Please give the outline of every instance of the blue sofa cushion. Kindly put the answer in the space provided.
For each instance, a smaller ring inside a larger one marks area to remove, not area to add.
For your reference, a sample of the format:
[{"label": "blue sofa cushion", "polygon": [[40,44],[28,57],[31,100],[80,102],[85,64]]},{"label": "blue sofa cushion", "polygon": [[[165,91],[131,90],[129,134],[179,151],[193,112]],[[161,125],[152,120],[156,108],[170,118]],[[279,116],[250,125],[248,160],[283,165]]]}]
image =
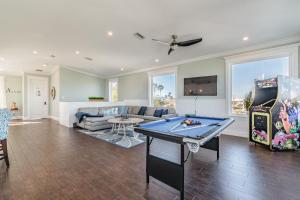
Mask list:
[{"label": "blue sofa cushion", "polygon": [[168,109],[163,109],[162,115],[167,115],[168,113]]},{"label": "blue sofa cushion", "polygon": [[156,109],[153,115],[155,117],[161,117],[163,112],[163,109]]},{"label": "blue sofa cushion", "polygon": [[147,109],[147,107],[143,106],[142,106],[139,111],[138,114],[139,115],[145,115],[145,113]]}]

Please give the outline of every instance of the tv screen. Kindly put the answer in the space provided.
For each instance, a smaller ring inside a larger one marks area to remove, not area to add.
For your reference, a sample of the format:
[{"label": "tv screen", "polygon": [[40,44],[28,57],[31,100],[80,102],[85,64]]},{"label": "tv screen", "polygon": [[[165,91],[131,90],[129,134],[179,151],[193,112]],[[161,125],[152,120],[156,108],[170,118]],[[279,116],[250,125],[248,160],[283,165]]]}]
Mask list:
[{"label": "tv screen", "polygon": [[190,78],[185,78],[184,81],[184,96],[217,96],[217,75],[213,75],[215,76],[196,77]]}]

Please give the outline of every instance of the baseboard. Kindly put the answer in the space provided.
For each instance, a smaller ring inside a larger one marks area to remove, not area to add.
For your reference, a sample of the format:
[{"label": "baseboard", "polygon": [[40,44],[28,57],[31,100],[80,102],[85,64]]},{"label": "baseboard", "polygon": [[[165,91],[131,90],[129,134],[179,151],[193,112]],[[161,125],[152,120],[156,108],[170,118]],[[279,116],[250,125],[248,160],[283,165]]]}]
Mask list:
[{"label": "baseboard", "polygon": [[24,118],[24,116],[14,116],[13,115],[12,120],[19,120]]},{"label": "baseboard", "polygon": [[229,130],[230,131],[225,130],[227,131],[223,131],[222,134],[227,135],[235,136],[239,137],[248,138],[249,137],[249,133],[245,132],[240,132]]},{"label": "baseboard", "polygon": [[22,116],[22,120],[30,120],[30,118],[26,116]]},{"label": "baseboard", "polygon": [[47,117],[56,121],[59,121],[59,117],[53,116],[49,116]]}]

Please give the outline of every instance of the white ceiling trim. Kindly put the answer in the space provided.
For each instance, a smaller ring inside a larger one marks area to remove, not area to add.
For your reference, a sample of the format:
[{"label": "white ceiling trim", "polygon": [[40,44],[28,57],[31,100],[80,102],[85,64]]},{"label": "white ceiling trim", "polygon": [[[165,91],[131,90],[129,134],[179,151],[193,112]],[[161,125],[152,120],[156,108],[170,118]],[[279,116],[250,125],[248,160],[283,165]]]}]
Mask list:
[{"label": "white ceiling trim", "polygon": [[23,76],[24,73],[22,72],[10,72],[8,71],[9,72],[5,71],[2,72],[1,70],[0,75],[1,76]]},{"label": "white ceiling trim", "polygon": [[54,74],[55,72],[59,70],[60,66],[59,65],[55,65],[57,66],[54,66],[52,70],[50,71],[50,75]]},{"label": "white ceiling trim", "polygon": [[94,74],[84,71],[72,68],[73,67],[61,66],[60,67],[68,69],[68,70],[76,72],[90,76],[91,76],[103,79],[107,79],[107,77],[102,76],[95,74]]},{"label": "white ceiling trim", "polygon": [[176,66],[192,62],[204,60],[213,58],[217,58],[222,57],[222,58],[232,56],[243,53],[249,53],[252,51],[264,50],[265,49],[274,48],[289,45],[300,46],[300,36],[293,36],[295,37],[291,37],[266,43],[257,45],[255,45],[248,47],[229,51],[225,51],[220,53],[212,54],[207,55],[198,57],[192,59],[188,59],[177,62],[167,64],[153,67],[144,68],[142,69],[129,72],[117,74],[117,75],[108,76],[107,78],[113,78],[133,74],[155,70],[162,68],[173,66]]}]

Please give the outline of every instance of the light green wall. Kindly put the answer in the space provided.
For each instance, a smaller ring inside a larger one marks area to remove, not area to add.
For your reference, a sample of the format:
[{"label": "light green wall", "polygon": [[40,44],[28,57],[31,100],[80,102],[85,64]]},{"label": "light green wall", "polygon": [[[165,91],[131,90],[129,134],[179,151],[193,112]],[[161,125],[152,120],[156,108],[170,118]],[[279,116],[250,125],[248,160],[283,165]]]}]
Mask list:
[{"label": "light green wall", "polygon": [[225,99],[225,93],[226,95],[225,86],[225,60],[222,58],[215,58],[213,59],[203,60],[181,65],[178,66],[177,77],[177,97],[178,99],[183,98],[193,98],[195,97],[190,97],[184,96],[184,78],[206,76],[217,75],[217,96],[206,96],[200,97],[198,98],[214,99],[218,98],[219,99]]},{"label": "light green wall", "polygon": [[[191,77],[205,76],[214,75],[218,75],[218,96],[208,97],[200,97],[198,98],[215,99],[225,99],[225,62],[223,58],[215,58],[211,59],[203,60],[185,64],[179,65],[177,71],[177,98],[194,98],[192,97],[187,97],[183,96],[183,82],[184,78]],[[142,72],[134,74],[122,76],[118,78],[119,96],[119,100],[128,100],[132,99],[141,100],[148,100],[148,72]]]},{"label": "light green wall", "polygon": [[298,48],[298,76],[300,79],[300,45]]},{"label": "light green wall", "polygon": [[105,97],[106,91],[105,93],[106,87],[106,80],[97,77],[84,74],[79,72],[73,71],[63,67],[61,67],[60,70],[60,100],[66,102],[77,102],[88,101],[88,97],[91,96],[100,96]]},{"label": "light green wall", "polygon": [[120,101],[127,100],[133,100],[131,99],[140,100],[144,100],[148,99],[148,76],[147,72],[141,72],[143,73],[138,73],[125,76],[122,76],[118,78],[118,89],[119,99]]},{"label": "light green wall", "polygon": [[14,101],[19,109],[19,112],[15,114],[18,116],[22,116],[22,107],[23,109],[22,100],[22,76],[13,76],[7,75],[3,77],[5,77],[5,81],[6,99],[7,107],[10,108],[11,106]]}]

